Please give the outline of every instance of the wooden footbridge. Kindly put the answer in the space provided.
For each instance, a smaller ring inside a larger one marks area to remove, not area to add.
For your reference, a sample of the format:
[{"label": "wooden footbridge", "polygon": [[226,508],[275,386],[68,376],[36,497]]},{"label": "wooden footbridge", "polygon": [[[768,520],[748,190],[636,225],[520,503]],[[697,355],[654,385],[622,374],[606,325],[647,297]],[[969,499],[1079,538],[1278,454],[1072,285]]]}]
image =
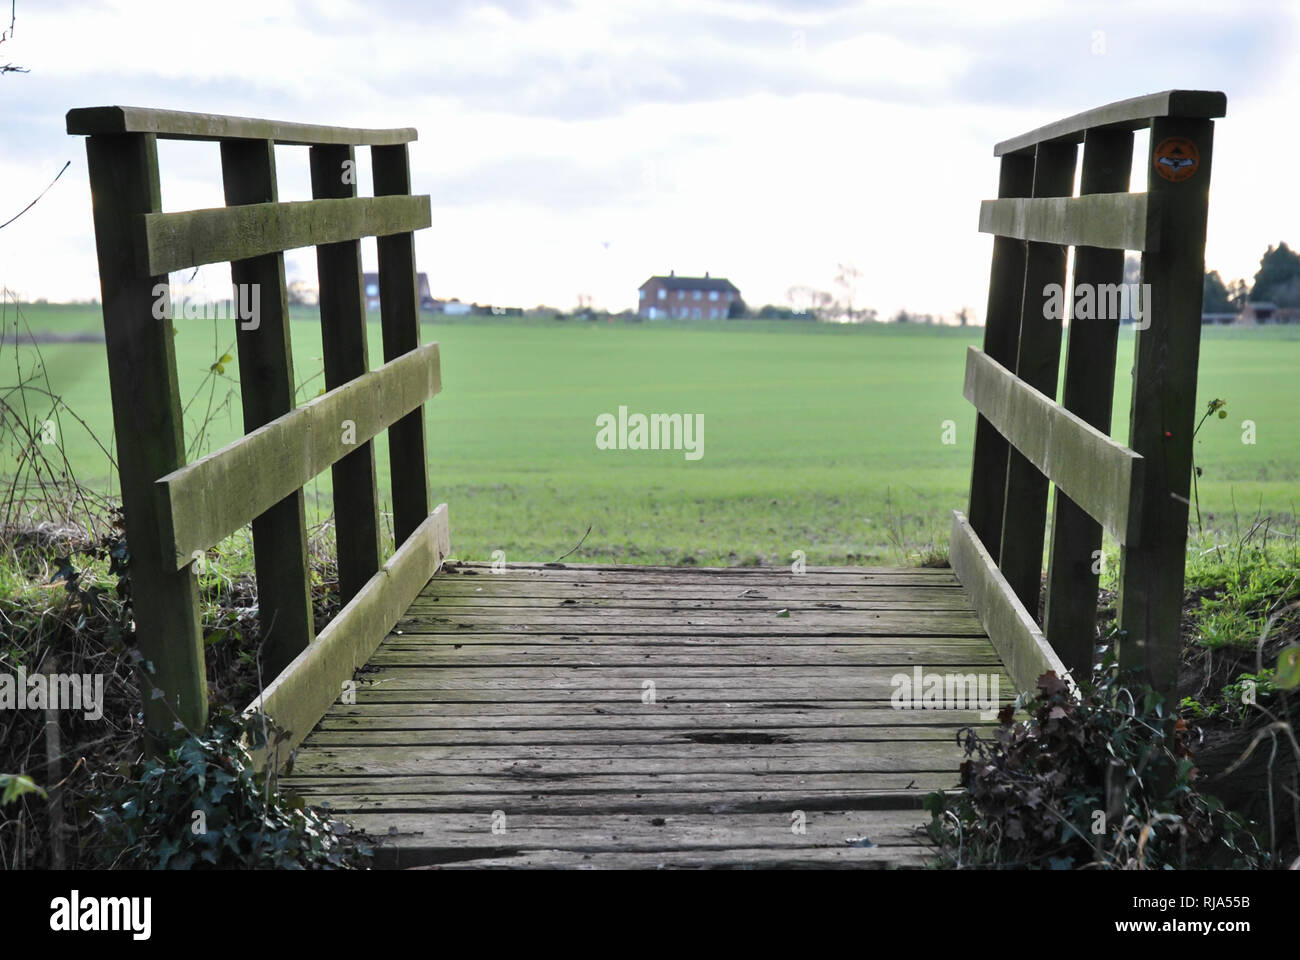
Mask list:
[{"label": "wooden footbridge", "polygon": [[[408,150],[416,131],[340,128],[120,107],[71,110],[67,132],[86,135],[138,640],[146,724],[160,735],[205,724],[207,691],[194,563],[224,537],[252,524],[268,689],[248,708],[270,716],[288,737],[256,761],[280,768],[283,784],[375,838],[383,865],[511,867],[912,866],[924,863],[922,795],[958,786],[958,729],[990,725],[992,713],[1047,671],[1087,671],[1096,642],[1097,558],[1104,529],[1123,547],[1118,641],[1123,661],[1170,690],[1176,674],[1213,119],[1226,112],[1222,93],[1173,91],[1107,105],[1001,143],[999,197],[982,205],[979,228],[995,235],[984,350],[970,348],[964,393],[978,411],[969,515],[954,514],[950,569],[715,569],[451,563],[447,505],[430,509],[423,404],[440,389],[438,345],[420,345],[412,232],[430,224],[429,198],[411,195]],[[169,271],[230,261],[234,283],[259,285],[261,310],[237,328],[245,436],[213,454],[186,464],[166,282]],[[1073,317],[1061,371],[1062,317],[1045,308],[1051,284],[1066,285],[1068,249],[1076,251],[1070,291],[1121,284],[1124,249],[1141,250],[1143,283],[1128,446],[1109,438],[1119,313]],[[316,246],[327,392],[295,406],[283,250]],[[342,610],[318,633],[313,625],[302,487],[327,468],[333,473]],[[162,213],[156,145],[159,137],[219,142],[226,207]],[[378,236],[384,365],[368,370],[359,240]],[[314,201],[278,202],[274,145],[309,145]],[[388,429],[396,551],[382,556],[373,438]],[[1150,130],[1145,193],[1128,193],[1135,130]],[[374,196],[356,195],[355,147],[370,147]],[[1040,617],[1044,546],[1050,529],[1044,612]]]}]

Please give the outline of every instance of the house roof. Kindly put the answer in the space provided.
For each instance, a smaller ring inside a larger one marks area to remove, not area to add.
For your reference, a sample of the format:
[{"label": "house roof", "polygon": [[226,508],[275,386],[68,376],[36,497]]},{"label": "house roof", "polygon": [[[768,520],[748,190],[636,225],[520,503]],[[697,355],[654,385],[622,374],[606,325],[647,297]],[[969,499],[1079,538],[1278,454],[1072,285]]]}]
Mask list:
[{"label": "house roof", "polygon": [[642,289],[657,280],[668,290],[680,290],[729,291],[739,293],[738,288],[728,280],[724,278],[708,277],[688,277],[671,274],[667,276],[652,276],[638,289]]}]

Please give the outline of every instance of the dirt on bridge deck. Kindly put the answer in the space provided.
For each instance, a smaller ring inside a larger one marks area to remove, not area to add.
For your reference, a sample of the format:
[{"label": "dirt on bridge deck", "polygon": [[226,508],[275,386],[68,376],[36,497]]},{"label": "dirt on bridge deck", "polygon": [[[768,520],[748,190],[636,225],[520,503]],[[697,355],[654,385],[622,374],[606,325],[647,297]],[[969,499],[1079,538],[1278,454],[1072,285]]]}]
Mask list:
[{"label": "dirt on bridge deck", "polygon": [[[355,703],[337,702],[302,745],[285,786],[375,839],[377,866],[518,867],[919,867],[929,856],[920,801],[928,791],[956,787],[962,755],[955,738],[961,726],[991,727],[990,702],[1014,700],[1014,688],[950,569],[810,568],[800,575],[784,569],[633,567],[453,564],[431,581],[356,679]],[[933,675],[988,683],[962,700],[922,704],[923,689],[905,710],[890,698],[919,675],[928,690]]]}]

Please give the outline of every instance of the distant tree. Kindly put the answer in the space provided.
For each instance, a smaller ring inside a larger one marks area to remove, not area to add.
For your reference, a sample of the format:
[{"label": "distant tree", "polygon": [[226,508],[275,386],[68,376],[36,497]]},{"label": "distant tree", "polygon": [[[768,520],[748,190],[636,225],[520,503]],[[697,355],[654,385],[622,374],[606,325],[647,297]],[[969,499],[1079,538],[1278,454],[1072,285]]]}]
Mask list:
[{"label": "distant tree", "polygon": [[973,318],[974,314],[972,308],[964,306],[956,311],[955,316],[960,326],[966,327]]},{"label": "distant tree", "polygon": [[1207,271],[1204,277],[1202,313],[1225,313],[1232,312],[1229,291],[1217,271]]},{"label": "distant tree", "polygon": [[912,322],[913,318],[906,310],[900,309],[897,314],[896,313],[892,319],[894,323],[907,323]]},{"label": "distant tree", "polygon": [[796,315],[792,308],[784,306],[772,304],[766,304],[759,309],[755,315],[761,319],[780,319],[784,320],[797,319],[811,319],[807,313]]},{"label": "distant tree", "polygon": [[1284,307],[1300,306],[1300,256],[1283,241],[1275,249],[1271,244],[1260,261],[1260,269],[1256,272],[1249,299],[1255,302],[1271,302]]},{"label": "distant tree", "polygon": [[746,304],[740,297],[736,297],[731,302],[728,308],[727,316],[732,319],[746,317],[748,310]]},{"label": "distant tree", "polygon": [[1242,312],[1249,297],[1249,287],[1244,279],[1240,278],[1229,284],[1229,301],[1233,310],[1238,313]]},{"label": "distant tree", "polygon": [[1140,282],[1140,258],[1130,255],[1125,258],[1124,265],[1123,282],[1127,284],[1135,284]]},{"label": "distant tree", "polygon": [[855,321],[854,303],[856,296],[858,282],[861,277],[861,271],[851,263],[838,263],[835,285],[841,289],[843,298],[841,302],[844,311],[850,323]]},{"label": "distant tree", "polygon": [[801,285],[790,287],[787,291],[787,298],[794,313],[799,314],[810,314],[814,319],[819,319],[829,312],[834,303],[834,298],[830,293]]}]

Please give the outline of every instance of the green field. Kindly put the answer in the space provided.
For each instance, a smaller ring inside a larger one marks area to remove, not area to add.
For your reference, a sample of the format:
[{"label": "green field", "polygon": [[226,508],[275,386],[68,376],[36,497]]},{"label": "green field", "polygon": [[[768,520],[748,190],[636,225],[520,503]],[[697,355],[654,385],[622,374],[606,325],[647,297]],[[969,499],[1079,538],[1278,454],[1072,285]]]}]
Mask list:
[{"label": "green field", "polygon": [[[784,563],[798,549],[813,563],[896,562],[946,544],[949,509],[963,507],[969,480],[973,410],[961,396],[965,346],[979,339],[981,330],[878,325],[862,328],[740,321],[682,324],[467,318],[424,325],[423,338],[441,342],[444,392],[428,405],[430,472],[435,499],[449,504],[454,555],[484,560],[499,548],[509,560],[554,560],[592,531],[571,560],[699,564]],[[1300,498],[1300,328],[1216,329],[1204,333],[1199,399],[1226,398],[1228,418],[1207,421],[1197,443],[1202,511],[1208,523],[1231,531],[1235,507],[1243,525],[1259,508],[1288,523]],[[212,361],[234,346],[230,324],[177,320],[176,350],[183,397],[194,398],[187,411],[188,441],[214,405],[208,450],[239,434],[237,363],[227,364],[225,377],[207,381]],[[38,349],[52,388],[107,444],[112,435],[103,343],[45,343]],[[621,405],[633,412],[704,414],[703,459],[688,462],[681,451],[597,450],[596,417]],[[20,327],[63,334],[101,330],[98,306],[24,305]],[[296,373],[305,400],[321,390],[320,336],[314,311],[299,311],[293,326]],[[61,440],[80,479],[102,486],[110,481],[106,458],[83,428],[66,414],[59,417]],[[15,345],[15,309],[7,307],[0,387],[12,404],[18,367],[31,372],[38,350]],[[1126,426],[1132,332],[1121,337],[1115,423]],[[328,474],[307,491],[318,513],[328,511]],[[14,443],[0,443],[0,477],[13,473]],[[377,446],[381,489],[387,492],[387,452],[382,439]],[[370,326],[372,364],[380,363],[377,316]],[[1257,443],[1243,444],[1241,423],[1255,422]],[[942,443],[944,420],[956,422],[956,443]],[[45,415],[29,394],[27,416],[34,422]]]}]

